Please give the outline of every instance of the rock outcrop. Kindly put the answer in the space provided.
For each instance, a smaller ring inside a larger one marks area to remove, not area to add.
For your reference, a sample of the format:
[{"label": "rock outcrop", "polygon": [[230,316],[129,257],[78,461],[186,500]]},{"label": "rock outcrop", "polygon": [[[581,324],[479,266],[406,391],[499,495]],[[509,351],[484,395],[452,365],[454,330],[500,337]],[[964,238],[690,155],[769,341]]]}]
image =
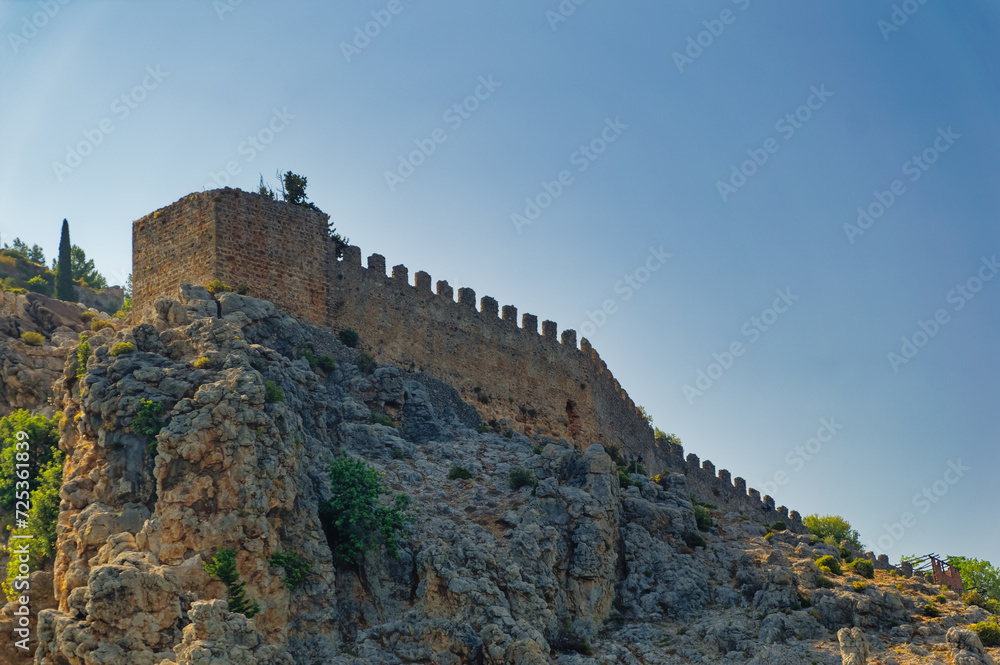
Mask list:
[{"label": "rock outcrop", "polygon": [[[21,408],[45,412],[50,415],[54,412],[55,385],[62,377],[67,358],[78,344],[78,335],[87,325],[82,316],[86,310],[82,305],[60,301],[34,293],[20,294],[0,292],[0,417]],[[39,347],[26,344],[21,339],[22,333],[37,333],[43,335],[44,341]]]},{"label": "rock outcrop", "polygon": [[[825,584],[813,559],[841,552],[804,534],[768,531],[745,515],[710,508],[713,525],[698,522],[685,475],[630,476],[627,486],[601,445],[578,450],[563,442],[487,427],[451,387],[434,378],[367,361],[328,332],[282,313],[269,303],[228,292],[214,297],[200,287],[184,287],[176,300],[160,299],[144,323],[119,331],[105,329],[91,337],[92,355],[80,381],[69,359],[61,447],[67,453],[53,584],[59,608],[41,612],[37,665],[211,665],[419,663],[629,663],[778,663],[903,662],[890,649],[945,649],[945,626],[964,625],[983,611],[957,608],[935,622],[915,616],[915,598],[932,590],[881,571],[864,589],[850,573]],[[331,548],[337,536],[324,509],[331,495],[328,465],[339,455],[359,458],[377,469],[389,490],[410,496],[415,522],[407,527],[395,558],[382,546],[371,549],[357,567],[335,563]],[[225,588],[203,566],[223,548],[236,550],[236,568],[260,611],[251,619],[227,609]],[[312,563],[304,583],[291,589],[272,556],[293,551]],[[153,439],[139,432],[135,418],[151,403],[162,404],[162,429]],[[948,633],[958,657],[990,655],[964,633]],[[530,472],[530,481],[515,491],[509,482],[513,469]],[[470,472],[464,480],[449,474],[456,466]],[[122,341],[136,351],[111,353]]]}]

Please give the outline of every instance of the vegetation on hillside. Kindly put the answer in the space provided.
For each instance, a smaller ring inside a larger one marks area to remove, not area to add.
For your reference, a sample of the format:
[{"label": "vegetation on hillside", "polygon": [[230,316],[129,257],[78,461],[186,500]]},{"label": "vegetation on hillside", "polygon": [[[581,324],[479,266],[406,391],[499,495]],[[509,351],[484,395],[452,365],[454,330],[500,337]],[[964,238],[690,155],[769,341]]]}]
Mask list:
[{"label": "vegetation on hillside", "polygon": [[70,243],[68,222],[63,219],[59,257],[53,259],[50,267],[46,267],[46,259],[42,247],[36,244],[30,246],[19,238],[14,238],[11,244],[4,244],[0,250],[0,290],[17,293],[33,292],[67,301],[76,301],[74,285],[96,291],[108,287],[107,279],[96,269],[94,262],[81,247]]},{"label": "vegetation on hillside", "polygon": [[379,534],[389,554],[398,559],[398,538],[406,524],[416,521],[406,513],[410,505],[410,496],[398,493],[390,506],[379,505],[380,496],[391,494],[383,482],[380,473],[360,459],[345,457],[339,457],[331,463],[329,470],[331,498],[324,508],[324,521],[328,527],[328,533],[335,560],[342,564],[357,565],[376,543],[376,538]]},{"label": "vegetation on hillside", "polygon": [[849,542],[855,551],[863,552],[864,548],[857,530],[853,529],[848,521],[841,516],[812,514],[803,518],[803,523],[809,532],[831,545],[838,547],[843,540]]},{"label": "vegetation on hillside", "polygon": [[11,535],[31,535],[35,538],[10,541],[27,544],[27,562],[22,562],[18,556],[11,556],[1,586],[9,600],[18,591],[23,591],[23,581],[17,581],[18,577],[40,569],[53,558],[62,479],[63,453],[57,448],[59,436],[59,417],[47,418],[41,415],[34,415],[26,410],[20,410],[0,419],[0,522],[11,526]]},{"label": "vegetation on hillside", "polygon": [[240,576],[236,566],[236,550],[222,548],[211,561],[203,563],[205,571],[210,575],[217,578],[226,586],[229,612],[244,614],[248,619],[254,616],[261,610],[257,601],[248,597],[245,591],[245,582],[240,581]]}]

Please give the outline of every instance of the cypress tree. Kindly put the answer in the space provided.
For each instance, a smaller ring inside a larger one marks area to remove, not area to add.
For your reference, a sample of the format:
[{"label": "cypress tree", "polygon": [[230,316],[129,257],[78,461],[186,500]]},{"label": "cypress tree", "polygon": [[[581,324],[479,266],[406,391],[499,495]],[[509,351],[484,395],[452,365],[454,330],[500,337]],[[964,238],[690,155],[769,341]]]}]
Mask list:
[{"label": "cypress tree", "polygon": [[58,272],[56,286],[56,297],[61,300],[70,301],[75,301],[74,288],[71,260],[71,246],[69,232],[68,221],[64,218],[62,226],[58,263]]}]

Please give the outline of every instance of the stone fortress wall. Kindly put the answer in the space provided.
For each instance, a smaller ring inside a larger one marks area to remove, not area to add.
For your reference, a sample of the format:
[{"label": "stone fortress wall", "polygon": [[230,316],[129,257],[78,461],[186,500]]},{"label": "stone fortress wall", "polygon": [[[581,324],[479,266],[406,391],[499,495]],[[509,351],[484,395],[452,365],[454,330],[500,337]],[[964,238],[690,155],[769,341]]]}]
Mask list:
[{"label": "stone fortress wall", "polygon": [[682,448],[654,440],[653,431],[590,342],[546,319],[538,330],[538,317],[500,304],[489,295],[478,299],[471,288],[454,289],[446,280],[433,283],[430,274],[418,270],[411,279],[407,266],[397,265],[387,274],[385,257],[372,253],[363,267],[361,249],[348,246],[339,260],[328,234],[326,213],[227,188],[192,194],[133,223],[133,274],[135,315],[139,321],[159,296],[174,297],[182,283],[207,284],[216,278],[233,287],[247,286],[250,295],[271,301],[286,312],[334,330],[354,329],[361,338],[361,348],[383,362],[430,374],[453,385],[489,424],[571,441],[581,448],[597,443],[640,461],[653,474],[668,470],[685,474],[690,488],[703,501],[769,523],[782,520],[793,530],[804,531],[798,513],[786,510],[730,474],[691,454],[684,458]]}]

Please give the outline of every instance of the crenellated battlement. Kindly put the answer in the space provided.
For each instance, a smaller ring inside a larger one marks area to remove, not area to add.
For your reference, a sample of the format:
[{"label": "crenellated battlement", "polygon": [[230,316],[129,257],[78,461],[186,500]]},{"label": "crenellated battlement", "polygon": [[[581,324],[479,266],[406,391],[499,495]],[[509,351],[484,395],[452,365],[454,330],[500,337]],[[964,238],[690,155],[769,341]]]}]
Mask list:
[{"label": "crenellated battlement", "polygon": [[587,339],[578,339],[575,329],[559,330],[557,323],[526,312],[520,315],[516,305],[502,305],[493,296],[480,296],[470,287],[455,288],[446,280],[435,281],[429,272],[418,270],[410,282],[410,268],[399,263],[387,274],[385,256],[371,253],[363,262],[360,247],[345,247],[341,258],[329,261],[328,325],[333,328],[351,328],[358,332],[379,359],[413,370],[427,371],[452,383],[475,405],[485,419],[500,427],[511,426],[524,432],[574,440],[582,447],[599,441],[641,460],[650,468],[658,467],[651,428]]},{"label": "crenellated battlement", "polygon": [[685,474],[689,489],[697,495],[702,501],[716,505],[721,509],[742,513],[754,520],[770,524],[782,520],[792,532],[806,533],[800,514],[783,506],[776,506],[773,498],[767,495],[761,496],[760,492],[753,488],[748,488],[744,479],[740,477],[733,478],[727,469],[716,470],[714,463],[708,460],[700,461],[697,455],[689,454],[685,457],[683,447],[678,444],[662,444],[661,450],[665,449],[660,457],[670,472]]},{"label": "crenellated battlement", "polygon": [[328,233],[328,216],[320,211],[276,201],[251,193],[229,188],[192,194],[133,223],[133,266],[135,318],[141,321],[158,297],[175,295],[181,283],[207,284],[215,278],[275,303],[282,310],[333,330],[354,329],[360,336],[362,349],[383,362],[436,376],[454,386],[498,432],[509,427],[526,434],[563,438],[582,448],[597,443],[641,462],[653,475],[667,469],[687,474],[691,490],[705,501],[767,521],[783,519],[794,529],[802,529],[798,514],[779,506],[724,469],[717,471],[709,460],[701,464],[695,454],[684,459],[682,448],[656,442],[650,425],[591,344],[572,329],[559,330],[557,322],[524,311],[486,295],[479,298],[472,287],[457,288],[421,269],[413,273],[403,264],[394,265],[388,274],[386,257],[371,253],[363,266],[360,247],[344,247],[339,259]]}]

